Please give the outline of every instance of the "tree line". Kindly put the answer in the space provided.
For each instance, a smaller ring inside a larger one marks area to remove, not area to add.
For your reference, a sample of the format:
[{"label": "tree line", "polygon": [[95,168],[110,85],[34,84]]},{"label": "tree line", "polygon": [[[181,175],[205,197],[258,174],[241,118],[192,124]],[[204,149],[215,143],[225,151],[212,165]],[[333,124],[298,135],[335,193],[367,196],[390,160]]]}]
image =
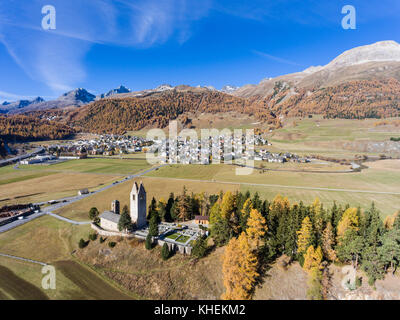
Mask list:
[{"label": "tree line", "polygon": [[[317,199],[310,205],[306,205],[302,202],[291,204],[287,198],[278,195],[271,201],[261,199],[258,193],[229,192],[209,195],[205,193],[189,193],[184,186],[182,194],[175,196],[172,192],[167,200],[153,198],[148,209],[149,234],[145,248],[152,249],[152,237],[158,236],[158,225],[161,221],[176,222],[191,220],[197,215],[209,216],[210,225],[209,230],[214,244],[218,246],[226,246],[223,261],[223,274],[225,289],[222,299],[252,299],[256,285],[261,279],[267,267],[283,255],[289,257],[291,262],[298,261],[309,276],[307,295],[311,299],[324,299],[326,295],[323,283],[327,276],[327,267],[332,263],[347,264],[364,271],[371,286],[379,279],[383,279],[388,272],[394,273],[400,264],[400,211],[382,220],[380,212],[373,203],[367,211],[348,205],[339,205],[335,203],[328,209]],[[125,205],[120,220],[120,230],[132,227],[128,210]],[[195,256],[203,257],[207,250],[207,240],[200,239],[194,249]],[[168,258],[167,248],[163,248],[162,258]]]},{"label": "tree line", "polygon": [[369,278],[369,285],[373,286],[376,280],[382,279],[389,270],[394,273],[400,262],[400,215],[396,213],[383,221],[374,204],[367,210],[334,204],[331,208],[326,210],[317,198],[312,205],[306,206],[302,202],[291,204],[288,199],[279,195],[271,202],[266,200],[261,201],[257,193],[252,197],[248,194],[226,192],[211,208],[211,234],[217,246],[227,245],[224,260],[223,270],[226,292],[222,297],[226,299],[250,299],[264,267],[283,255],[290,257],[291,261],[297,261],[309,273],[309,282],[308,295],[310,299],[324,299],[324,289],[322,284],[328,264],[336,262],[350,264],[355,268],[361,268]]}]

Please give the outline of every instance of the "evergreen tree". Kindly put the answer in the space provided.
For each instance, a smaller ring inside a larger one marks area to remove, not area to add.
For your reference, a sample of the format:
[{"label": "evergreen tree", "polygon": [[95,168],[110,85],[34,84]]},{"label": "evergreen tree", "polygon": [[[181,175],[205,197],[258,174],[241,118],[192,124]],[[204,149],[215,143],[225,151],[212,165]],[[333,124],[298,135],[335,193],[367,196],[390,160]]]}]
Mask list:
[{"label": "evergreen tree", "polygon": [[382,246],[378,249],[381,260],[385,267],[385,271],[389,267],[391,268],[393,273],[397,270],[396,269],[400,264],[400,229],[395,229],[393,228],[384,234],[382,241]]},{"label": "evergreen tree", "polygon": [[258,210],[260,213],[262,209],[262,201],[260,199],[258,192],[256,192],[253,197],[252,202],[254,209]]},{"label": "evergreen tree", "polygon": [[336,252],[338,257],[340,261],[345,262],[351,262],[354,267],[357,268],[363,248],[363,238],[359,235],[357,231],[351,228],[349,228],[344,235],[340,237],[340,240],[336,248]]},{"label": "evergreen tree", "polygon": [[158,230],[158,220],[156,215],[152,215],[149,222],[149,235],[153,237],[157,237],[159,233]]},{"label": "evergreen tree", "polygon": [[230,239],[234,236],[233,231],[230,227],[228,220],[225,219],[221,217],[219,217],[217,221],[214,222],[211,226],[210,231],[214,241],[217,246],[222,246],[228,243]]},{"label": "evergreen tree", "polygon": [[145,241],[145,247],[147,250],[151,250],[153,245],[152,236],[149,234],[148,234]]},{"label": "evergreen tree", "polygon": [[90,220],[91,220],[95,223],[99,223],[100,221],[99,216],[99,212],[97,208],[96,207],[92,207],[89,212],[89,216]]},{"label": "evergreen tree", "polygon": [[167,203],[165,207],[166,214],[165,215],[165,221],[170,222],[174,220],[172,217],[171,211],[174,204],[174,194],[172,193],[170,193]]},{"label": "evergreen tree", "polygon": [[195,242],[192,249],[192,256],[199,258],[200,258],[204,257],[207,252],[208,246],[207,239],[202,238],[204,237],[199,237]]},{"label": "evergreen tree", "polygon": [[168,259],[170,255],[170,253],[168,245],[165,243],[164,242],[161,253],[162,258],[164,261]]},{"label": "evergreen tree", "polygon": [[363,259],[362,260],[362,268],[367,275],[369,280],[369,284],[372,286],[376,280],[383,279],[385,270],[384,269],[384,263],[381,258],[376,247],[372,246],[366,246],[363,250],[362,255]]},{"label": "evergreen tree", "polygon": [[158,214],[161,220],[161,221],[165,221],[168,222],[169,220],[167,216],[166,204],[164,200],[163,199],[159,199],[161,200],[158,203],[157,208]]},{"label": "evergreen tree", "polygon": [[121,231],[125,230],[126,232],[132,229],[132,224],[131,217],[128,210],[127,206],[124,206],[123,211],[121,215],[118,223],[118,227],[119,231]]}]

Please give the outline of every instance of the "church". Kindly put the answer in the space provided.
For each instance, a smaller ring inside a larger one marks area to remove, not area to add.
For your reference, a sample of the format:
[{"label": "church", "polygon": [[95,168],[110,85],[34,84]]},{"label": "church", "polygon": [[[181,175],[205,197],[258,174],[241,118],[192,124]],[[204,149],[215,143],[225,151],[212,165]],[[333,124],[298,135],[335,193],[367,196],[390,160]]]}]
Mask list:
[{"label": "church", "polygon": [[[140,229],[146,226],[147,222],[146,220],[147,212],[146,191],[144,187],[142,181],[139,186],[135,181],[130,194],[130,214],[132,222],[136,227],[136,229]],[[111,211],[107,211],[103,212],[100,216],[100,227],[105,230],[116,232],[120,232],[118,228],[118,224],[120,217],[120,204],[118,200],[114,200],[111,204]]]}]

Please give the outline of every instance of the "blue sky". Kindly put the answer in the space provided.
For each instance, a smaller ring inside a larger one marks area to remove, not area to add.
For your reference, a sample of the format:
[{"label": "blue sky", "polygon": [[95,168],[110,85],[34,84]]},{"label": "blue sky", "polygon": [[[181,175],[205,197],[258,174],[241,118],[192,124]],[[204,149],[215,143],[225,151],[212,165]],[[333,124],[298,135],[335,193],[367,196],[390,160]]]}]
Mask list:
[{"label": "blue sky", "polygon": [[[257,83],[264,78],[301,71],[312,65],[324,65],[344,51],[354,47],[384,40],[394,40],[400,43],[400,0],[255,0],[249,1],[223,0],[8,0],[0,2],[0,101],[41,96],[50,99],[76,87],[83,87],[96,94],[104,92],[123,84],[134,90],[153,88],[163,83],[197,85],[210,85],[220,88],[227,84],[239,86],[250,83]],[[357,11],[357,30],[344,30],[341,26],[343,5],[353,5]],[[53,5],[56,10],[56,30],[42,30],[41,23],[44,16],[41,12],[44,5]]]}]

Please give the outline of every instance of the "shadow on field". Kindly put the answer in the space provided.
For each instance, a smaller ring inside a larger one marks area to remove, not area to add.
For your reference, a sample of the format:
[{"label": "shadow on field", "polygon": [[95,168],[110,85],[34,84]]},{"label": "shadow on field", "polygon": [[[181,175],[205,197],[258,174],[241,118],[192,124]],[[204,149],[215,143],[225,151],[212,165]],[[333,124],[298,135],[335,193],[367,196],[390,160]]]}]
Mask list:
[{"label": "shadow on field", "polygon": [[38,288],[32,284],[23,279],[19,277],[13,272],[9,269],[3,266],[0,266],[0,288],[5,294],[0,292],[0,299],[7,299],[11,296],[11,299],[20,300],[48,300],[49,298]]},{"label": "shadow on field", "polygon": [[82,266],[78,263],[73,261],[59,261],[53,264],[58,272],[60,272],[81,290],[77,292],[69,292],[70,299],[104,300],[130,300],[132,298],[124,294],[97,275],[92,271]]}]

